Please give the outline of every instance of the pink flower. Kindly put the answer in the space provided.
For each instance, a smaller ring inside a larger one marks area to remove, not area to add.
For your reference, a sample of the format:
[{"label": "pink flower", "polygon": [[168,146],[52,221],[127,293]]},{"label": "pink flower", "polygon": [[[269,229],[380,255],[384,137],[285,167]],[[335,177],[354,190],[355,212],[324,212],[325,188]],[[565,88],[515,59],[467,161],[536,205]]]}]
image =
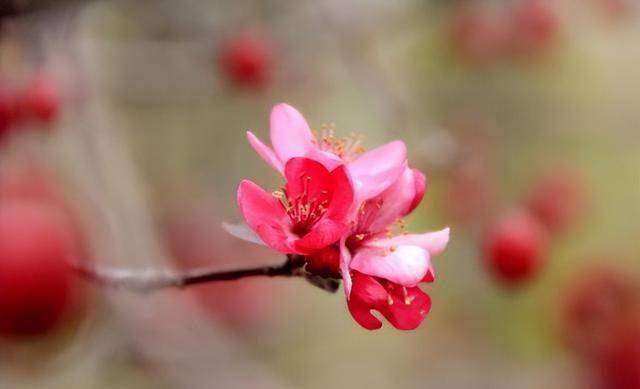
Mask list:
[{"label": "pink flower", "polygon": [[248,226],[257,233],[264,243],[276,250],[288,254],[310,254],[337,242],[348,231],[347,220],[353,201],[353,189],[345,168],[342,164],[331,171],[318,162],[307,158],[294,157],[288,160],[283,168],[286,184],[282,191],[268,193],[256,184],[247,180],[242,181],[238,190],[238,204]]},{"label": "pink flower", "polygon": [[270,135],[273,149],[265,145],[251,132],[247,132],[248,141],[257,153],[271,166],[282,173],[288,160],[295,157],[305,157],[318,161],[328,169],[332,170],[342,164],[346,164],[356,192],[356,199],[366,200],[376,196],[385,190],[400,176],[407,166],[406,153],[406,147],[402,141],[393,141],[363,154],[358,139],[337,139],[331,130],[324,132],[318,139],[312,132],[304,117],[294,108],[286,104],[282,103],[272,109],[270,123]]},{"label": "pink flower", "polygon": [[399,219],[408,214],[420,203],[425,191],[425,178],[419,171],[406,168],[398,180],[380,195],[363,203],[359,209],[354,228],[349,236],[341,240],[341,269],[350,312],[356,321],[366,329],[376,329],[381,327],[381,322],[369,312],[376,309],[396,328],[405,330],[414,329],[420,324],[430,309],[431,303],[430,298],[417,286],[422,282],[434,282],[434,275],[430,259],[444,250],[449,240],[449,229],[423,234],[404,234],[388,238],[392,227]]}]

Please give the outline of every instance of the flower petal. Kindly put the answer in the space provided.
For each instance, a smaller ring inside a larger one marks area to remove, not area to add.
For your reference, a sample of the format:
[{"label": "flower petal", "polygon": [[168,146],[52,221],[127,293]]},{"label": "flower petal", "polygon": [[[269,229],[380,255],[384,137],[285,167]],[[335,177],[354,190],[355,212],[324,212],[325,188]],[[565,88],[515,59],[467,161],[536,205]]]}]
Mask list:
[{"label": "flower petal", "polygon": [[339,240],[348,230],[347,225],[327,218],[323,218],[316,223],[308,233],[301,238],[295,241],[294,246],[298,254],[310,254],[321,249],[323,249]]},{"label": "flower petal", "polygon": [[373,249],[361,249],[353,258],[351,262],[350,268],[361,273],[385,279],[397,284],[404,286],[413,287],[420,283],[426,275],[430,266],[430,257],[428,251],[418,246],[399,246],[392,251],[377,248]]},{"label": "flower petal", "polygon": [[357,198],[360,202],[374,197],[381,193],[397,180],[407,166],[406,153],[406,147],[404,143],[400,141],[393,141],[370,151],[364,154],[349,164],[349,171],[356,187]]},{"label": "flower petal", "polygon": [[352,284],[352,280],[350,270],[350,265],[352,258],[351,254],[346,246],[346,236],[340,240],[340,270],[344,283],[344,291],[348,301],[351,293]]},{"label": "flower petal", "polygon": [[413,330],[420,325],[431,309],[431,298],[418,287],[405,287],[356,272],[353,272],[353,281],[352,296],[348,303],[349,310],[355,320],[362,326],[367,329],[373,330],[381,327],[381,323],[370,311],[377,310],[396,328],[402,330]]},{"label": "flower petal", "polygon": [[400,176],[392,185],[381,194],[366,202],[363,211],[363,215],[367,218],[362,220],[365,224],[359,223],[359,228],[362,228],[373,233],[383,231],[391,224],[408,213],[416,195],[415,186],[415,175],[411,169],[406,168]]},{"label": "flower petal", "polygon": [[256,234],[253,230],[249,228],[247,224],[241,222],[239,223],[233,223],[223,222],[222,226],[225,231],[231,235],[239,239],[252,243],[260,245],[265,246],[265,244]]},{"label": "flower petal", "polygon": [[414,176],[414,180],[415,192],[413,200],[408,209],[407,214],[412,212],[421,202],[424,197],[426,190],[426,177],[423,173],[416,169],[412,169],[413,174]]},{"label": "flower petal", "polygon": [[243,180],[238,187],[237,200],[242,214],[249,227],[257,233],[257,234],[266,244],[274,249],[283,253],[294,253],[291,247],[294,237],[289,231],[289,219],[283,207],[278,200],[251,181]]},{"label": "flower petal", "polygon": [[248,141],[252,147],[262,159],[274,168],[281,173],[283,172],[283,164],[271,148],[267,146],[262,142],[251,132],[249,131],[246,133]]},{"label": "flower petal", "polygon": [[392,288],[388,285],[386,288],[393,303],[388,305],[387,309],[381,312],[385,317],[396,329],[403,330],[411,330],[415,329],[420,325],[431,309],[431,298],[418,287],[408,288],[396,287]]},{"label": "flower petal", "polygon": [[330,200],[333,190],[334,184],[330,173],[321,163],[308,158],[296,157],[288,160],[285,165],[286,190],[289,197],[294,201],[302,201],[304,202],[313,200],[320,201],[324,199]]},{"label": "flower petal", "polygon": [[418,246],[426,250],[430,253],[430,256],[434,256],[443,252],[447,245],[449,240],[450,230],[448,227],[443,230],[421,234],[409,234],[396,236],[391,238],[374,240],[367,242],[367,245],[371,247],[386,248],[405,245],[411,245]]},{"label": "flower petal", "polygon": [[348,308],[352,316],[357,323],[366,329],[371,330],[379,329],[382,325],[381,321],[371,314],[371,310],[382,306],[387,303],[387,298],[388,294],[381,284],[372,277],[355,272],[353,276],[353,298],[348,300]]},{"label": "flower petal", "polygon": [[345,166],[343,165],[335,169],[329,174],[333,185],[333,192],[329,206],[325,217],[341,222],[346,222],[346,220],[354,203],[354,196],[353,187]]},{"label": "flower petal", "polygon": [[318,149],[313,149],[305,155],[306,157],[314,160],[319,162],[323,165],[329,170],[333,170],[344,163],[342,159],[336,155],[336,154]]},{"label": "flower petal", "polygon": [[272,145],[279,159],[285,163],[291,158],[304,156],[311,151],[316,148],[315,139],[304,117],[294,108],[286,104],[282,103],[275,106],[272,110],[270,120],[270,132]]}]

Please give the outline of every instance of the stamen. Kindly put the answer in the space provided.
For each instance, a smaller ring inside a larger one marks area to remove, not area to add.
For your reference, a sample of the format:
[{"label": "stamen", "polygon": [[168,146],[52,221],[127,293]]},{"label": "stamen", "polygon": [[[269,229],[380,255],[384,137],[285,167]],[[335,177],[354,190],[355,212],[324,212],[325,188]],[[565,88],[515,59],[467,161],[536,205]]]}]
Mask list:
[{"label": "stamen", "polygon": [[362,141],[362,136],[352,133],[348,136],[340,138],[336,137],[335,132],[335,123],[330,123],[321,125],[320,131],[314,131],[315,142],[321,150],[334,153],[344,161],[349,162],[357,158],[361,154],[365,152],[365,148],[361,145]]}]

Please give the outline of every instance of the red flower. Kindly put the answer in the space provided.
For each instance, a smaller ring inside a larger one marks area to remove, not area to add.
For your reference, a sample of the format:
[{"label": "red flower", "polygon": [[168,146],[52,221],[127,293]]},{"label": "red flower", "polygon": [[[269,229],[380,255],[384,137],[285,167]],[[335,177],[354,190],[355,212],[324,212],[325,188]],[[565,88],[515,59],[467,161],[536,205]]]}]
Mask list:
[{"label": "red flower", "polygon": [[353,202],[353,189],[345,168],[342,164],[330,172],[320,163],[307,158],[292,158],[286,163],[284,172],[286,184],[281,192],[268,193],[251,181],[245,180],[240,184],[238,191],[238,202],[242,213],[247,223],[267,245],[282,253],[293,254],[312,254],[338,241],[347,231],[347,218]]}]

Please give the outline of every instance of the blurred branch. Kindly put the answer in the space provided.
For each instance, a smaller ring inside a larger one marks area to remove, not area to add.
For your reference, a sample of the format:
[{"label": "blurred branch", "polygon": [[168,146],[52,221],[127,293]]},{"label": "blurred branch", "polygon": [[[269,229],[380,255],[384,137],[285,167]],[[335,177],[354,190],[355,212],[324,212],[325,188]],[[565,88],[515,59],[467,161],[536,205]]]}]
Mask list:
[{"label": "blurred branch", "polygon": [[158,270],[154,269],[142,270],[123,269],[97,266],[83,263],[72,264],[72,268],[80,276],[101,286],[123,289],[138,293],[147,293],[168,288],[183,288],[189,286],[213,282],[228,281],[257,276],[275,277],[279,276],[286,277],[302,277],[315,286],[332,293],[336,291],[339,286],[338,280],[320,278],[310,275],[304,271],[304,260],[299,256],[289,255],[283,264],[276,266],[266,266],[226,271],[204,269],[183,273],[178,273],[168,270]]},{"label": "blurred branch", "polygon": [[35,12],[50,8],[57,7],[64,5],[78,4],[87,3],[95,0],[0,0],[0,18],[18,16]]}]

